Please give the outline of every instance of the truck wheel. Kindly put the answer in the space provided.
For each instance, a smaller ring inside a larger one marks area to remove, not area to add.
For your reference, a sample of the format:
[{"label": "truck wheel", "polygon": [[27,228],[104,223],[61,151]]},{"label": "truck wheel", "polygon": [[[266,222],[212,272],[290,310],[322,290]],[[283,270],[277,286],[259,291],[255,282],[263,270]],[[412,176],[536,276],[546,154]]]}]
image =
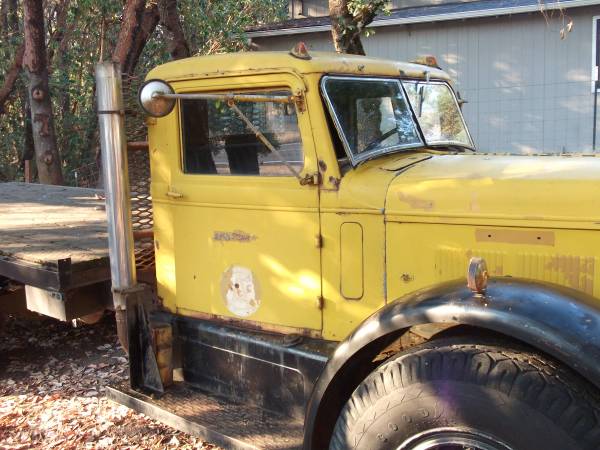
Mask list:
[{"label": "truck wheel", "polygon": [[467,343],[464,339],[440,339],[413,348],[392,358],[373,371],[356,389],[338,417],[330,444],[330,450],[354,449],[435,450],[597,450],[600,442],[600,402],[594,389],[576,375],[552,361],[527,350],[516,350],[497,344],[476,345]]}]

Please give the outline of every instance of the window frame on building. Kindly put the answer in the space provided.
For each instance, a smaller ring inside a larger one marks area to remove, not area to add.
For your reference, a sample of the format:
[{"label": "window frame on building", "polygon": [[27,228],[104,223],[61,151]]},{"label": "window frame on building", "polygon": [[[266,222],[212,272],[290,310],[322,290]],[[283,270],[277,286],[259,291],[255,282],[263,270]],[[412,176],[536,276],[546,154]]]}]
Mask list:
[{"label": "window frame on building", "polygon": [[595,89],[600,91],[600,16],[594,16],[592,19],[593,28],[592,29],[592,59],[591,82],[591,92],[594,93]]}]

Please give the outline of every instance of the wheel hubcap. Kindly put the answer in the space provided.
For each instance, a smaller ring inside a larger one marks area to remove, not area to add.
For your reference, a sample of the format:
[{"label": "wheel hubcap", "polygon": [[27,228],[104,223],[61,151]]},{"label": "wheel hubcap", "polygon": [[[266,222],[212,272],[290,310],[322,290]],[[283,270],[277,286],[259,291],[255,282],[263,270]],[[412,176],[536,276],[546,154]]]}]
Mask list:
[{"label": "wheel hubcap", "polygon": [[497,439],[483,433],[473,430],[443,429],[436,429],[427,431],[411,437],[399,446],[396,450],[511,450],[511,448]]}]

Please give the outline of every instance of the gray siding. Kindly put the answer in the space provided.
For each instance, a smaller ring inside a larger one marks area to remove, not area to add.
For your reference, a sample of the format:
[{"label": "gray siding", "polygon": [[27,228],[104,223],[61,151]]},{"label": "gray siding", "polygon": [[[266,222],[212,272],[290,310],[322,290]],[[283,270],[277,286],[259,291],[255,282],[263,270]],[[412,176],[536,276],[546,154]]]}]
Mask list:
[{"label": "gray siding", "polygon": [[294,18],[303,17],[320,17],[328,15],[328,0],[290,0],[289,6],[290,12],[290,16]]},{"label": "gray siding", "polygon": [[[363,40],[368,55],[398,60],[413,60],[417,55],[431,54],[436,56],[440,64],[455,80],[457,89],[468,102],[463,109],[468,124],[479,150],[491,152],[531,153],[550,152],[591,152],[592,146],[593,97],[591,86],[592,52],[593,45],[592,26],[594,13],[600,15],[598,8],[579,8],[568,11],[575,24],[573,30],[564,41],[560,39],[559,31],[562,25],[559,17],[548,22],[538,13],[504,16],[492,19],[479,19],[377,28],[375,36]],[[307,42],[312,50],[333,50],[329,33],[310,34],[253,39],[261,50],[287,50],[300,40]]]},{"label": "gray siding", "polygon": [[[305,17],[320,17],[329,15],[328,6],[328,0],[290,0],[289,5],[290,17],[296,18],[304,16]],[[435,5],[447,3],[461,3],[473,1],[474,0],[392,0],[388,2],[390,9],[404,8]]]}]

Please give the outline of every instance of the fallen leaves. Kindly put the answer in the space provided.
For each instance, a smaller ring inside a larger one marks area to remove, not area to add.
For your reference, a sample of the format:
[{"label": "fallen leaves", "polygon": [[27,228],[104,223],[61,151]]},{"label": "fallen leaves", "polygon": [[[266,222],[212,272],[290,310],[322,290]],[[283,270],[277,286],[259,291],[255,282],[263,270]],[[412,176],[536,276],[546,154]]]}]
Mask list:
[{"label": "fallen leaves", "polygon": [[127,357],[118,345],[113,318],[109,317],[95,324],[74,328],[67,324],[50,320],[24,320],[12,318],[6,320],[0,332],[0,450],[36,449],[40,448],[65,450],[76,449],[214,449],[212,445],[204,443],[198,438],[182,433],[122,406],[109,401],[103,396],[106,385],[119,383],[128,378]]}]

